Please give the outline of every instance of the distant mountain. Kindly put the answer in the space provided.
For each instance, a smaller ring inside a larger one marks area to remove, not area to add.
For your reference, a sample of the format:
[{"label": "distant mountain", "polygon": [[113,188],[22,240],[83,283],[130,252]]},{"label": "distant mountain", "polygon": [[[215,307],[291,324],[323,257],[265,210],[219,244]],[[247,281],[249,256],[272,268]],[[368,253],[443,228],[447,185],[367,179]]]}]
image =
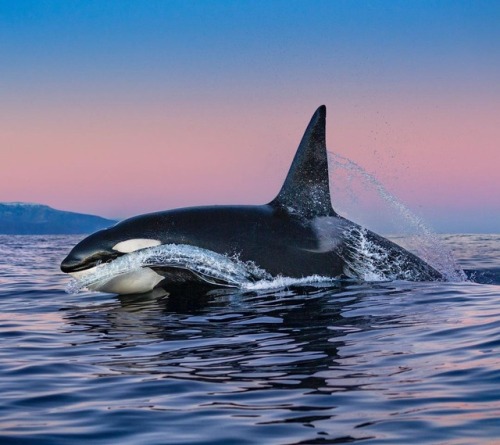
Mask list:
[{"label": "distant mountain", "polygon": [[57,210],[45,205],[19,202],[10,202],[8,203],[0,203],[0,234],[82,234],[89,233],[114,225],[116,221],[92,215]]}]

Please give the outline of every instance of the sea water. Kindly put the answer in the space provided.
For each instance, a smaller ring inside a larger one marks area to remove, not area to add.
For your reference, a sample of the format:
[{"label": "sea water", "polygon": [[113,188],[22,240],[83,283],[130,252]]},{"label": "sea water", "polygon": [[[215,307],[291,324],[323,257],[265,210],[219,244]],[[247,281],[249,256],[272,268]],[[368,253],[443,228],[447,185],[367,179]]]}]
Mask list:
[{"label": "sea water", "polygon": [[[335,208],[344,216],[348,216],[353,212],[357,213],[352,219],[365,226],[373,227],[374,221],[366,220],[367,217],[374,215],[385,215],[385,221],[382,217],[386,232],[390,226],[394,232],[403,235],[398,237],[398,243],[423,259],[437,270],[449,281],[457,282],[466,281],[467,276],[455,260],[454,256],[450,250],[420,217],[413,212],[399,199],[387,189],[377,177],[350,159],[335,152],[328,152],[329,170],[331,177],[330,185],[335,199]],[[360,205],[359,201],[363,198],[370,201],[369,205],[374,212],[366,212],[367,205]]]},{"label": "sea water", "polygon": [[418,283],[399,281],[360,283],[325,282],[320,279],[303,282],[274,280],[271,285],[252,276],[247,287],[229,287],[207,295],[191,294],[169,296],[160,291],[144,296],[120,296],[82,291],[73,295],[65,292],[71,278],[59,272],[59,263],[81,236],[0,236],[0,444],[320,444],[361,443],[497,444],[500,431],[500,235],[442,235],[438,240],[451,251],[471,281]]}]

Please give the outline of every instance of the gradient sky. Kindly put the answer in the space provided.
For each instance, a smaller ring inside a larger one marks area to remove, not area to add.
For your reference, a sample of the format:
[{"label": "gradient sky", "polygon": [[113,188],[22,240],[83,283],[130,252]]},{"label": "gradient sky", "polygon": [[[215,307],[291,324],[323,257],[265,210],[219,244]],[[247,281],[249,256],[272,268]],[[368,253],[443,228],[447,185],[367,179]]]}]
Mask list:
[{"label": "gradient sky", "polygon": [[[500,232],[500,1],[270,1],[105,1],[46,1],[0,0],[0,201],[40,202],[57,208],[117,218],[176,207],[205,204],[258,204],[270,201],[278,191],[310,116],[321,103],[328,106],[327,139],[329,150],[351,158],[383,182],[388,189],[440,232]],[[375,201],[360,211],[377,214]]]}]

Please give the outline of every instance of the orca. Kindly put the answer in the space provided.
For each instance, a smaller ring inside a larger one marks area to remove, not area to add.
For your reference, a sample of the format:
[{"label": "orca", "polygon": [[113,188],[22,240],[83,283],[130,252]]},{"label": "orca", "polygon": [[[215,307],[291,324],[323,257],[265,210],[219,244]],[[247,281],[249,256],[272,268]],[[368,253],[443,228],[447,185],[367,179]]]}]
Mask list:
[{"label": "orca", "polygon": [[[325,134],[326,120],[326,108],[323,104],[316,111],[307,127],[281,189],[273,200],[263,205],[228,205],[182,208],[141,215],[126,219],[109,228],[96,232],[78,243],[61,263],[61,270],[79,278],[120,257],[136,252],[168,245],[188,245],[230,258],[237,256],[239,261],[252,263],[272,277],[280,276],[301,278],[315,275],[332,279],[352,278],[362,280],[370,280],[371,273],[389,280],[432,281],[444,279],[443,275],[420,258],[385,238],[339,215],[332,207],[330,193],[328,159]],[[166,290],[192,285],[224,286],[230,284],[209,279],[186,265],[174,266],[153,265],[111,277],[93,286],[92,290],[122,294],[147,292],[158,286]]]}]

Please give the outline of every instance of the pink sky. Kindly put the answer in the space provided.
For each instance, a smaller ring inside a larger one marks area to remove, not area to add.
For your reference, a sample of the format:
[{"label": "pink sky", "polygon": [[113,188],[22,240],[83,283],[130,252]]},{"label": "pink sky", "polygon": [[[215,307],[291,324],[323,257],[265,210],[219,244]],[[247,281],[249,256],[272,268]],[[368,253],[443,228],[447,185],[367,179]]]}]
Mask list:
[{"label": "pink sky", "polygon": [[215,8],[189,4],[157,4],[151,9],[137,2],[124,11],[111,4],[104,9],[99,2],[91,2],[77,12],[68,6],[52,9],[34,5],[31,13],[15,7],[1,15],[0,38],[5,48],[1,83],[0,124],[0,201],[26,201],[43,203],[61,209],[121,218],[144,212],[201,204],[259,204],[271,200],[279,189],[310,116],[321,103],[328,106],[327,139],[329,149],[352,159],[380,179],[395,194],[440,229],[500,231],[500,89],[499,9],[493,3],[480,9],[466,1],[438,8],[423,4],[361,9],[330,1],[284,11],[276,2],[266,6],[249,3],[246,8],[231,8],[222,2]]},{"label": "pink sky", "polygon": [[[271,199],[278,191],[315,104],[265,105],[258,108],[205,104],[118,106],[105,104],[72,108],[65,104],[54,105],[49,109],[41,106],[24,109],[1,110],[0,137],[2,174],[0,178],[0,200],[42,202],[58,208],[113,217],[125,217],[133,214],[181,206],[205,204],[262,203]],[[500,127],[498,110],[468,103],[466,108],[442,104],[438,108],[417,102],[410,111],[401,103],[384,103],[384,108],[339,102],[328,107],[327,136],[329,149],[349,157],[382,180],[389,189],[411,205],[460,209],[500,206],[500,176],[497,171],[500,164]]]}]

